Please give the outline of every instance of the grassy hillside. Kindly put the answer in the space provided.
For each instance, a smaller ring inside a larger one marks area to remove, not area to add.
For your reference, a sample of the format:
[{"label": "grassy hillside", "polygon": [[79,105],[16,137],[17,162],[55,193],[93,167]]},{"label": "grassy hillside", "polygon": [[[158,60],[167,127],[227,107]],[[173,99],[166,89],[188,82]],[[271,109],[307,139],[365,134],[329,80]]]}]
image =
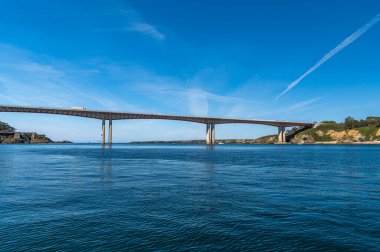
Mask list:
[{"label": "grassy hillside", "polygon": [[[380,117],[369,117],[364,120],[358,121],[350,117],[347,117],[344,123],[338,123],[331,121],[326,121],[319,124],[314,128],[303,130],[300,132],[292,135],[292,131],[288,133],[288,140],[293,143],[304,143],[327,142],[339,142],[344,143],[359,142],[380,141]],[[302,129],[296,128],[293,130],[300,130]]]}]

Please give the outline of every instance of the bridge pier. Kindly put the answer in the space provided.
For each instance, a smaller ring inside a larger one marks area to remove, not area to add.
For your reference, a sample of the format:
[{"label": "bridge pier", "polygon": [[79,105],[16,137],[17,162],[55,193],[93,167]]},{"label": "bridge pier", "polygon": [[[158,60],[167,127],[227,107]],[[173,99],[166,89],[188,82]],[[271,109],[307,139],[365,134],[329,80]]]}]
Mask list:
[{"label": "bridge pier", "polygon": [[109,120],[109,126],[108,139],[108,143],[110,147],[112,144],[112,120]]},{"label": "bridge pier", "polygon": [[279,128],[278,126],[278,143],[286,143],[286,137],[285,128],[284,126],[280,126]]},{"label": "bridge pier", "polygon": [[206,124],[206,144],[211,144],[211,135],[210,128],[210,124]]},{"label": "bridge pier", "polygon": [[214,144],[215,144],[215,124],[211,124],[211,143]]},{"label": "bridge pier", "polygon": [[206,144],[215,144],[215,124],[208,124],[210,123],[206,124]]},{"label": "bridge pier", "polygon": [[102,145],[105,145],[105,119],[102,119],[102,128],[101,139]]}]

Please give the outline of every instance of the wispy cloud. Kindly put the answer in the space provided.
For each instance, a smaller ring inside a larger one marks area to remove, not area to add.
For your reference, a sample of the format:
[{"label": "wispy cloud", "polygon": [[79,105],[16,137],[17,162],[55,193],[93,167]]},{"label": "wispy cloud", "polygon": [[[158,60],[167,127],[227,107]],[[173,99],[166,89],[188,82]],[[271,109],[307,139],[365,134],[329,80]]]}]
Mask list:
[{"label": "wispy cloud", "polygon": [[97,32],[131,32],[140,34],[151,38],[158,41],[162,41],[166,40],[166,35],[155,25],[145,20],[141,14],[138,11],[131,7],[126,8],[128,9],[115,9],[111,12],[113,16],[117,16],[117,21],[102,27],[98,27],[94,30]]},{"label": "wispy cloud", "polygon": [[163,33],[159,31],[157,27],[150,23],[146,21],[138,11],[130,7],[130,8],[126,9],[122,9],[121,12],[122,16],[125,18],[125,22],[128,23],[120,30],[135,32],[148,36],[156,40],[161,41],[162,41],[166,39],[166,37]]},{"label": "wispy cloud", "polygon": [[202,90],[196,89],[192,89],[187,92],[188,96],[188,101],[190,113],[196,115],[206,116],[208,113],[208,98],[207,93]]},{"label": "wispy cloud", "polygon": [[306,114],[303,112],[314,109],[323,105],[321,102],[325,97],[317,97],[315,98],[311,98],[306,100],[298,101],[288,104],[283,104],[280,106],[266,102],[262,102],[262,103],[253,107],[246,104],[232,104],[229,110],[225,115],[225,117],[238,118],[254,119],[283,120],[302,120],[299,118],[304,118],[303,120],[308,121],[310,120],[311,115],[307,113]]},{"label": "wispy cloud", "polygon": [[198,86],[190,86],[186,87],[186,83],[193,82],[190,80],[184,80],[169,78],[162,78],[158,76],[152,76],[151,80],[146,83],[142,82],[136,88],[136,92],[144,95],[145,99],[153,99],[158,101],[162,104],[166,104],[178,112],[185,113],[190,113],[191,115],[204,116],[223,116],[225,111],[229,111],[230,107],[236,104],[252,108],[255,103],[254,101],[248,100],[240,97],[227,95],[222,95],[203,89]]},{"label": "wispy cloud", "polygon": [[44,106],[63,107],[77,105],[86,106],[86,104],[95,108],[116,110],[122,108],[135,108],[114,96],[103,92],[99,94],[87,78],[83,75],[80,67],[71,64],[67,62],[59,62],[55,59],[45,60],[50,57],[44,56],[44,62],[37,59],[37,55],[13,46],[0,44],[0,88],[1,92],[0,99],[1,104],[29,105]]},{"label": "wispy cloud", "polygon": [[278,99],[289,91],[300,83],[301,81],[327,61],[339,52],[352,43],[360,37],[374,25],[379,22],[380,18],[380,13],[379,13],[363,26],[361,27],[345,39],[337,46],[322,57],[314,66],[309,69],[297,79],[290,84],[286,89],[285,91],[284,91],[275,98],[276,101]]},{"label": "wispy cloud", "polygon": [[161,41],[165,40],[166,39],[165,35],[158,31],[156,27],[147,23],[141,22],[134,22],[129,25],[131,26],[127,28],[127,30],[132,31],[139,32],[146,35],[150,36],[155,39]]}]

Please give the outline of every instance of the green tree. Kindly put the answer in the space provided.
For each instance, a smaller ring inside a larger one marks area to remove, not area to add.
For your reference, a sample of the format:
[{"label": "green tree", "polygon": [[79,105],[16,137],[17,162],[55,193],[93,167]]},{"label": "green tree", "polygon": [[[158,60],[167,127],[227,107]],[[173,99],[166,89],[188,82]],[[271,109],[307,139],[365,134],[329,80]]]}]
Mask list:
[{"label": "green tree", "polygon": [[349,129],[347,130],[352,129],[358,127],[359,127],[360,123],[360,122],[356,120],[352,117],[349,117],[345,118],[345,123],[344,121],[345,129]]},{"label": "green tree", "polygon": [[336,122],[331,120],[324,120],[326,121],[322,121],[321,123],[330,124],[336,124]]},{"label": "green tree", "polygon": [[16,129],[8,124],[0,121],[0,131],[15,131]]},{"label": "green tree", "polygon": [[367,117],[365,121],[365,126],[369,126],[373,125],[377,127],[380,127],[380,117]]}]

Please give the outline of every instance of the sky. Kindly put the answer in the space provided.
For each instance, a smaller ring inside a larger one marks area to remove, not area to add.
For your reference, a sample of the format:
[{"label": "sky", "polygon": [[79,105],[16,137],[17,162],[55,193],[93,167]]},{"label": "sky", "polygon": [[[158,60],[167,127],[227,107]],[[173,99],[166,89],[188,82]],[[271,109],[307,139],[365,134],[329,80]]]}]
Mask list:
[{"label": "sky", "polygon": [[[325,120],[343,121],[348,115],[360,119],[369,116],[379,116],[380,94],[380,0],[312,0],[308,1],[272,0],[159,0],[56,1],[42,0],[0,0],[0,104],[66,108],[82,106],[88,109],[150,113],[314,122]],[[23,131],[45,133],[54,140],[66,139],[76,142],[100,142],[101,121],[92,119],[52,115],[0,113],[0,119]],[[153,120],[125,120],[113,122],[113,142],[156,140],[203,139],[205,135],[205,125],[196,123]],[[216,125],[216,138],[254,138],[278,132],[274,127],[238,124],[240,125]]]}]

